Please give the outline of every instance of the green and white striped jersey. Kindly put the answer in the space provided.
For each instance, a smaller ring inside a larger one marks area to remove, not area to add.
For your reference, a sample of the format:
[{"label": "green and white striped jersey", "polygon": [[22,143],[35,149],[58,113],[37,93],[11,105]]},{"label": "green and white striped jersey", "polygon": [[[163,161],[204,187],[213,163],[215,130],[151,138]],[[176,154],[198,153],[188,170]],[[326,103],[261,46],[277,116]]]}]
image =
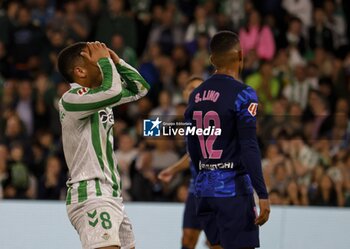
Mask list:
[{"label": "green and white striped jersey", "polygon": [[116,66],[110,58],[102,58],[98,62],[103,78],[101,86],[93,89],[83,87],[75,83],[71,84],[71,89],[64,94],[59,102],[60,118],[62,126],[62,136],[64,153],[69,170],[69,174],[67,198],[67,205],[82,202],[93,196],[106,196],[121,197],[121,184],[118,169],[117,161],[113,152],[113,130],[114,120],[112,107],[125,103],[137,100],[148,93],[149,85],[135,69],[122,60]]}]

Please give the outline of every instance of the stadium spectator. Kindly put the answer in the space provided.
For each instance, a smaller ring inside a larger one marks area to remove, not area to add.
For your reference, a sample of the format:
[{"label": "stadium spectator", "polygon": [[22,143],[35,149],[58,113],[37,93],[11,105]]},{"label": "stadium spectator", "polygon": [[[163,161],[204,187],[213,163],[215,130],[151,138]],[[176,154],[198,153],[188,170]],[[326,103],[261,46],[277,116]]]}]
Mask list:
[{"label": "stadium spectator", "polygon": [[288,27],[287,31],[280,36],[280,40],[278,42],[279,48],[286,48],[290,51],[291,50],[295,50],[301,55],[303,55],[306,51],[306,42],[305,37],[302,31],[303,31],[303,24],[301,20],[295,17],[294,17],[290,19],[288,23]]},{"label": "stadium spectator", "polygon": [[172,149],[173,145],[172,141],[168,138],[164,137],[157,139],[155,139],[154,144],[155,148],[152,152],[152,166],[154,170],[159,172],[161,170],[174,163],[178,161],[179,157]]},{"label": "stadium spectator", "polygon": [[330,153],[334,155],[342,149],[345,149],[349,147],[350,135],[349,124],[349,120],[348,113],[344,112],[345,111],[335,112],[333,119],[333,124],[332,128],[329,133],[329,139],[331,143],[330,146]]},{"label": "stadium spectator", "polygon": [[271,179],[271,189],[275,189],[282,195],[286,195],[287,191],[287,188],[290,181],[286,167],[284,164],[279,164],[275,165]]},{"label": "stadium spectator", "polygon": [[[234,31],[238,31],[242,24],[243,24],[246,17],[245,15],[246,15],[247,9],[252,8],[253,8],[251,1],[230,0],[222,0],[224,1],[220,1],[220,6],[219,4],[220,12],[220,17],[224,19],[228,19]],[[244,8],[246,11],[242,11]]]},{"label": "stadium spectator", "polygon": [[241,28],[239,32],[239,36],[241,43],[242,48],[244,55],[245,55],[252,50],[256,53],[259,59],[270,60],[272,59],[275,53],[275,41],[272,33],[269,27],[261,23],[261,18],[259,13],[255,10],[250,13],[248,18],[247,25]]},{"label": "stadium spectator", "polygon": [[311,81],[311,80],[307,78],[306,71],[305,62],[304,62],[295,66],[294,71],[294,77],[290,83],[283,90],[283,95],[289,100],[287,101],[298,103],[304,110],[306,106],[309,94],[309,90],[317,88],[317,82]]},{"label": "stadium spectator", "polygon": [[0,199],[2,199],[4,198],[3,187],[4,183],[8,177],[7,166],[8,149],[7,148],[5,145],[0,144]]},{"label": "stadium spectator", "polygon": [[186,70],[189,66],[189,57],[186,49],[184,46],[178,45],[172,50],[172,54],[171,56],[174,63],[176,73],[177,73],[182,70]]},{"label": "stadium spectator", "polygon": [[9,113],[8,116],[4,117],[6,122],[5,129],[3,136],[3,141],[5,145],[9,147],[12,143],[17,142],[22,144],[26,144],[27,140],[27,136],[22,123],[18,116]]},{"label": "stadium spectator", "polygon": [[137,61],[137,56],[135,50],[130,47],[126,44],[125,45],[124,40],[122,36],[118,34],[114,34],[111,39],[111,49],[113,50],[122,58],[129,64],[134,67],[136,67],[138,62]]},{"label": "stadium spectator", "polygon": [[32,135],[34,128],[34,110],[32,96],[32,87],[31,82],[25,80],[21,82],[18,86],[18,91],[19,99],[16,105],[16,111],[20,118],[24,124],[26,132],[29,136]]},{"label": "stadium spectator", "polygon": [[314,56],[312,62],[312,63],[316,65],[319,71],[319,76],[332,77],[332,73],[335,68],[333,67],[332,62],[331,54],[327,52],[324,48],[318,47],[314,50]]},{"label": "stadium spectator", "polygon": [[115,152],[116,157],[118,160],[118,164],[120,168],[122,183],[123,181],[123,198],[127,201],[131,199],[128,193],[131,187],[130,171],[130,167],[132,163],[136,158],[138,154],[138,150],[135,146],[135,142],[133,138],[128,134],[121,134],[116,136],[119,138],[118,147],[118,148]]},{"label": "stadium spectator", "polygon": [[207,34],[203,33],[201,33],[197,36],[196,45],[196,50],[194,54],[194,58],[200,59],[204,61],[205,63],[205,67],[208,68],[211,66],[209,58],[209,53],[208,49],[209,39],[210,39]]},{"label": "stadium spectator", "polygon": [[[89,21],[90,20],[99,20],[101,17],[103,9],[103,2],[99,0],[91,0],[86,2],[87,6],[86,7],[86,15]],[[90,31],[89,35],[88,40],[93,40],[95,39],[98,25],[98,22],[91,22],[90,25]]]},{"label": "stadium spectator", "polygon": [[325,49],[327,51],[333,52],[334,48],[333,43],[333,36],[332,32],[326,25],[326,18],[323,9],[319,8],[314,11],[314,21],[312,26],[310,27],[309,32],[309,46],[311,49],[315,49],[316,47],[320,47]]},{"label": "stadium spectator", "polygon": [[287,108],[284,104],[284,100],[285,99],[281,98],[276,100],[276,101],[272,103],[272,112],[268,114],[261,117],[262,121],[264,124],[263,126],[259,127],[261,131],[260,138],[263,145],[274,143],[278,135],[282,131],[288,131],[289,135],[294,130],[290,131],[292,128],[290,121],[295,118],[287,115]]},{"label": "stadium spectator", "polygon": [[344,181],[344,186],[346,191],[345,194],[345,206],[350,207],[350,157],[348,154],[344,159],[344,174],[345,172]]},{"label": "stadium spectator", "polygon": [[40,179],[38,183],[38,199],[49,200],[56,200],[65,198],[65,181],[66,177],[64,175],[62,170],[62,166],[60,160],[55,156],[51,156],[47,158],[45,171],[44,175]]},{"label": "stadium spectator", "polygon": [[103,13],[98,21],[96,32],[95,39],[101,41],[105,43],[109,46],[111,45],[111,40],[112,36],[116,33],[122,36],[126,44],[135,50],[137,46],[137,38],[136,25],[134,20],[126,13],[125,8],[125,4],[124,0],[108,0],[108,5],[106,11]]},{"label": "stadium spectator", "polygon": [[87,18],[85,13],[80,13],[78,9],[78,3],[74,1],[69,1],[64,4],[64,20],[66,27],[68,38],[74,40],[72,41],[77,41],[84,40],[88,37],[90,28],[90,23],[88,19]]},{"label": "stadium spectator", "polygon": [[50,19],[52,18],[55,12],[54,3],[47,0],[35,0],[37,1],[32,1],[31,5],[32,9],[32,11],[31,11],[33,23],[41,27],[45,27]]},{"label": "stadium spectator", "polygon": [[310,121],[311,123],[312,121],[313,130],[312,135],[312,139],[317,139],[321,136],[327,133],[330,129],[332,124],[331,123],[331,117],[330,113],[329,104],[326,99],[319,91],[315,90],[311,90],[309,94],[308,101],[308,107],[304,114],[305,119]]},{"label": "stadium spectator", "polygon": [[291,16],[295,16],[299,18],[302,22],[306,30],[303,31],[306,31],[308,27],[312,24],[312,6],[313,8],[311,1],[307,0],[282,0],[282,6]]},{"label": "stadium spectator", "polygon": [[2,78],[8,76],[9,71],[9,67],[7,61],[7,51],[4,43],[0,41],[0,79],[1,81],[5,80]]},{"label": "stadium spectator", "polygon": [[334,182],[332,181],[331,177],[326,174],[323,174],[318,183],[318,186],[315,192],[311,197],[310,195],[310,205],[323,206],[338,206],[338,202],[339,194],[338,196],[339,191],[336,189],[340,187],[336,187]]},{"label": "stadium spectator", "polygon": [[150,112],[150,116],[159,117],[161,117],[163,121],[169,122],[175,119],[176,111],[174,107],[172,105],[172,97],[169,91],[163,91],[159,93],[159,107],[158,107],[154,109]]},{"label": "stadium spectator", "polygon": [[334,1],[330,0],[325,0],[324,3],[324,8],[326,19],[326,24],[333,33],[333,42],[335,49],[337,49],[347,45],[347,38],[346,34],[347,24],[345,18],[343,14],[337,12],[336,4]]},{"label": "stadium spectator", "polygon": [[25,163],[23,146],[19,143],[13,143],[10,148],[10,157],[8,163],[8,177],[5,181],[4,186],[4,194],[5,198],[14,199],[34,199],[36,196],[36,180],[30,173],[27,162]]},{"label": "stadium spectator", "polygon": [[162,10],[159,24],[155,23],[150,32],[148,42],[149,44],[158,43],[160,47],[162,52],[166,55],[170,55],[172,50],[175,45],[180,45],[183,41],[183,31],[178,26],[174,24],[174,13],[169,9],[166,8]]},{"label": "stadium spectator", "polygon": [[157,188],[157,181],[156,174],[152,166],[152,155],[149,150],[145,150],[140,152],[139,156],[135,159],[131,165],[130,170],[131,185],[130,192],[133,201],[154,201],[155,199]]},{"label": "stadium spectator", "polygon": [[185,42],[187,43],[191,43],[195,41],[199,34],[203,33],[209,35],[207,36],[211,37],[216,33],[216,29],[214,25],[212,23],[204,6],[198,5],[196,8],[194,13],[195,19],[187,28],[185,36]]},{"label": "stadium spectator", "polygon": [[287,192],[287,198],[286,203],[289,205],[307,205],[308,203],[307,192],[305,188],[299,188],[302,187],[298,185],[296,181],[293,180],[288,183]]},{"label": "stadium spectator", "polygon": [[43,31],[32,23],[30,9],[24,6],[21,6],[18,11],[17,18],[16,22],[12,22],[12,28],[10,32],[9,55],[12,62],[12,67],[11,71],[12,75],[16,74],[16,76],[28,77],[32,71],[34,71],[38,69],[40,63],[39,58],[40,53],[43,46],[44,35]]},{"label": "stadium spectator", "polygon": [[259,101],[261,104],[261,110],[266,114],[272,114],[272,104],[277,98],[280,92],[280,85],[277,79],[274,77],[272,63],[267,61],[265,61],[261,64],[259,72],[252,74],[246,79],[246,83],[255,89],[259,97]]},{"label": "stadium spectator", "polygon": [[269,192],[269,196],[270,204],[273,205],[284,205],[285,203],[285,199],[284,201],[283,195],[282,195],[278,192],[279,191],[274,189]]}]

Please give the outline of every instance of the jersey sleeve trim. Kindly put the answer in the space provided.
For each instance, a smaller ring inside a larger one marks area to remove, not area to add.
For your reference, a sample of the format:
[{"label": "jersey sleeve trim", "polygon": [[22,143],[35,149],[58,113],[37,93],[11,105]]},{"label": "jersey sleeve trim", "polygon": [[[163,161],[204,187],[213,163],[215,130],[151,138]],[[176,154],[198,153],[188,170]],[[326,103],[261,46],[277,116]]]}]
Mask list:
[{"label": "jersey sleeve trim", "polygon": [[83,103],[79,104],[73,103],[69,103],[62,100],[62,104],[66,111],[76,112],[87,111],[93,109],[99,109],[113,104],[117,102],[121,99],[122,95],[123,94],[119,94],[119,95],[113,97],[102,101],[90,103]]}]

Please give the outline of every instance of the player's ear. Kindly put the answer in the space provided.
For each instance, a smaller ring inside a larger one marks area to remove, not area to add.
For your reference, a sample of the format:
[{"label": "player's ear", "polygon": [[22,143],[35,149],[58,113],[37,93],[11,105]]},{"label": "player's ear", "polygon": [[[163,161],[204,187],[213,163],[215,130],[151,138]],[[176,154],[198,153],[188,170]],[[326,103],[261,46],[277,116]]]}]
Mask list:
[{"label": "player's ear", "polygon": [[243,52],[241,49],[238,53],[239,61],[239,73],[240,75],[243,70],[244,64],[243,56]]},{"label": "player's ear", "polygon": [[76,66],[75,68],[74,66],[73,73],[77,78],[86,78],[87,76],[87,72],[86,68],[80,67],[81,66]]},{"label": "player's ear", "polygon": [[215,59],[212,54],[211,56],[210,54],[209,59],[210,63],[216,68],[217,67],[214,62],[215,60]]},{"label": "player's ear", "polygon": [[238,51],[238,55],[240,63],[243,63],[243,52],[244,51],[240,50]]}]

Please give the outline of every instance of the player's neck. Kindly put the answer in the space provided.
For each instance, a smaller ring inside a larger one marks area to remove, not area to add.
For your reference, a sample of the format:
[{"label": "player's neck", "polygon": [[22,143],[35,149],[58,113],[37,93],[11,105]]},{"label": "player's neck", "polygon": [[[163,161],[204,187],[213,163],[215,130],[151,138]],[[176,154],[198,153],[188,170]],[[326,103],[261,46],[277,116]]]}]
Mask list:
[{"label": "player's neck", "polygon": [[83,87],[87,87],[90,88],[91,87],[89,83],[88,84],[88,80],[84,79],[81,79],[77,80],[76,78],[75,82],[81,86]]},{"label": "player's neck", "polygon": [[239,77],[239,73],[238,70],[233,69],[229,68],[218,68],[215,72],[215,74],[222,74],[230,76],[236,79],[240,78]]},{"label": "player's neck", "polygon": [[92,82],[96,82],[96,80],[92,80],[88,78],[82,78],[78,80],[76,80],[76,84],[77,82],[80,86],[90,88],[95,88],[101,85],[101,82],[94,84],[90,83]]}]

